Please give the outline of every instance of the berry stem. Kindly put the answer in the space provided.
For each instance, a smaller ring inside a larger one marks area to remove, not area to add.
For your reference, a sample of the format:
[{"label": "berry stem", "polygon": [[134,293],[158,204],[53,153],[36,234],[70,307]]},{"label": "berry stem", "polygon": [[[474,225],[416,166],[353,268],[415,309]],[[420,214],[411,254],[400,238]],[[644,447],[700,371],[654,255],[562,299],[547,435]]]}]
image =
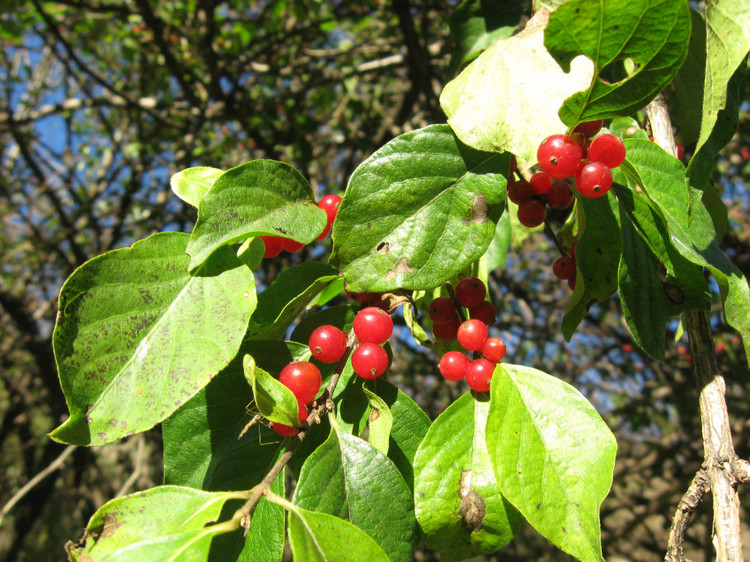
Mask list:
[{"label": "berry stem", "polygon": [[544,225],[544,231],[552,240],[560,253],[563,257],[569,255],[564,249],[558,239],[551,226],[545,218]]},{"label": "berry stem", "polygon": [[444,285],[446,288],[450,298],[455,303],[456,307],[456,311],[459,318],[461,322],[467,321],[463,312],[462,307],[457,301],[456,299],[454,290],[452,286],[448,281]]}]

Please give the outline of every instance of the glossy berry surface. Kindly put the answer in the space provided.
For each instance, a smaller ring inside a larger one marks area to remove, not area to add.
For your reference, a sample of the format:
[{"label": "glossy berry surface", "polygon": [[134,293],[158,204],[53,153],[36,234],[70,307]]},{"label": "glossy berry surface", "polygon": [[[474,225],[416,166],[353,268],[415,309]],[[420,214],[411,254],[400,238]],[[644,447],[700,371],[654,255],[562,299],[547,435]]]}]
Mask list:
[{"label": "glossy berry surface", "polygon": [[466,371],[465,379],[467,383],[472,390],[479,392],[486,392],[490,390],[490,384],[495,368],[495,364],[488,360],[483,358],[479,358],[471,361]]},{"label": "glossy berry surface", "polygon": [[553,264],[553,272],[556,277],[562,280],[570,279],[576,272],[576,265],[574,260],[570,257],[566,256],[558,257]]},{"label": "glossy berry surface", "polygon": [[379,345],[372,343],[363,343],[356,348],[352,354],[351,359],[351,364],[354,371],[358,376],[367,379],[372,379],[377,378],[385,372],[388,366],[388,356],[386,350]]},{"label": "glossy berry surface", "polygon": [[443,377],[448,380],[455,381],[461,380],[464,376],[469,365],[470,361],[467,356],[460,352],[456,351],[449,351],[442,356],[438,365],[438,369]]},{"label": "glossy berry surface", "polygon": [[390,337],[393,331],[393,322],[389,314],[379,308],[371,306],[362,309],[356,315],[353,324],[353,329],[357,338],[360,343],[366,343],[381,344],[386,342]]},{"label": "glossy berry surface", "polygon": [[613,181],[611,171],[604,163],[591,161],[583,165],[575,177],[575,184],[576,188],[581,195],[588,198],[596,198],[605,195],[611,187]]},{"label": "glossy berry surface", "polygon": [[592,137],[599,132],[603,124],[603,120],[595,120],[591,121],[579,123],[574,129],[573,132],[576,133],[580,133],[587,139]]},{"label": "glossy berry surface", "polygon": [[342,200],[341,196],[330,194],[323,197],[318,203],[318,207],[326,212],[328,225],[332,225],[334,221]]},{"label": "glossy berry surface", "polygon": [[445,297],[436,297],[430,304],[428,308],[428,314],[434,324],[438,324],[447,323],[453,321],[457,316],[456,306],[452,299]]},{"label": "glossy berry surface", "polygon": [[447,323],[437,324],[433,324],[432,331],[436,339],[443,341],[452,341],[457,339],[457,333],[461,323],[460,319],[457,316],[455,319]]},{"label": "glossy berry surface", "polygon": [[322,325],[315,329],[310,336],[309,341],[309,347],[313,356],[322,362],[327,363],[333,363],[338,361],[343,355],[346,349],[347,337],[345,333],[334,325]]},{"label": "glossy berry surface", "polygon": [[[298,428],[275,422],[272,422],[271,429],[279,435],[283,437],[290,437],[298,434],[300,430]],[[298,412],[299,426],[306,422],[309,412],[307,407],[302,402],[298,400]]]},{"label": "glossy berry surface", "polygon": [[544,139],[537,150],[537,157],[541,170],[550,176],[555,179],[563,179],[575,174],[579,167],[583,156],[582,148],[575,140],[568,136],[560,134],[552,135]]},{"label": "glossy berry surface", "polygon": [[626,150],[624,145],[620,139],[614,135],[610,134],[603,134],[592,140],[588,150],[588,160],[594,162],[600,162],[609,168],[615,168],[623,163],[626,155]]},{"label": "glossy berry surface", "polygon": [[546,209],[544,203],[536,199],[531,199],[524,202],[518,206],[517,215],[519,222],[523,225],[530,228],[536,227],[542,224],[546,218]]},{"label": "glossy berry surface", "polygon": [[532,198],[533,194],[534,193],[530,183],[524,180],[520,180],[518,181],[509,181],[507,187],[507,198],[514,203],[519,204]]},{"label": "glossy berry surface", "polygon": [[470,308],[479,304],[484,301],[486,294],[486,286],[481,280],[475,277],[467,277],[460,280],[455,287],[455,296],[456,302],[463,307]]},{"label": "glossy berry surface", "polygon": [[487,325],[492,325],[495,321],[497,312],[495,307],[490,301],[484,301],[469,309],[469,315],[471,319],[476,319],[480,320]]},{"label": "glossy berry surface", "polygon": [[507,349],[505,341],[503,339],[496,337],[489,337],[482,347],[481,352],[484,358],[493,363],[496,363],[500,361],[505,357]]},{"label": "glossy berry surface", "polygon": [[477,351],[481,349],[488,337],[488,329],[486,324],[480,320],[476,319],[471,319],[462,323],[459,328],[457,334],[457,340],[461,346],[468,350]]},{"label": "glossy berry surface", "polygon": [[553,184],[554,179],[550,176],[543,172],[537,172],[530,178],[529,182],[531,186],[533,193],[537,195],[545,195]]},{"label": "glossy berry surface", "polygon": [[292,391],[299,401],[305,404],[311,403],[315,398],[320,388],[322,381],[322,377],[320,371],[313,363],[306,361],[291,362],[283,368],[279,375],[279,381]]},{"label": "glossy berry surface", "polygon": [[270,258],[279,255],[283,248],[283,242],[282,238],[274,236],[261,236],[260,238],[262,239],[265,245],[264,258]]},{"label": "glossy berry surface", "polygon": [[550,207],[557,209],[567,209],[573,204],[575,197],[573,190],[569,183],[562,181],[556,181],[550,188],[546,195],[547,202]]},{"label": "glossy berry surface", "polygon": [[281,238],[282,242],[282,246],[285,251],[292,253],[298,252],[300,250],[306,245],[300,242],[295,241],[289,238],[284,237]]}]

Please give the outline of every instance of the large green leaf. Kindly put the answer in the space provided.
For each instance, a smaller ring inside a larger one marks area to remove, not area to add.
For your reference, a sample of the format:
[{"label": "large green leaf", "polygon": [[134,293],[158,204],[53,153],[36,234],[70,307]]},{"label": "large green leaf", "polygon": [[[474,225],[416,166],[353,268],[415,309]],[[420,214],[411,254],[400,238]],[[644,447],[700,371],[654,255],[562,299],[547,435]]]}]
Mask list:
[{"label": "large green leaf", "polygon": [[[687,0],[601,0],[595,3],[588,0],[569,0],[552,13],[545,31],[545,46],[567,72],[572,62],[582,54],[594,62],[596,77],[585,91],[571,95],[560,108],[559,117],[566,124],[571,127],[578,122],[629,114],[642,108],[671,82],[687,55],[691,26],[690,8]],[[630,60],[636,69],[627,76],[616,74],[605,79],[599,74],[609,66]]]},{"label": "large green leaf", "polygon": [[237,242],[249,237],[259,235],[284,236],[300,242],[310,243],[321,233],[326,224],[326,215],[316,204],[310,185],[298,171],[284,163],[268,160],[255,160],[226,171],[216,180],[213,186],[200,200],[198,219],[186,251],[191,257],[189,266],[191,270],[199,266],[219,247]]},{"label": "large green leaf", "polygon": [[479,150],[499,152],[509,151],[523,160],[535,161],[537,147],[544,138],[551,134],[564,132],[566,128],[558,115],[558,109],[569,96],[588,87],[593,79],[593,64],[583,56],[573,63],[571,72],[566,74],[544,46],[544,20],[542,11],[529,22],[525,31],[507,39],[497,41],[461,72],[459,76],[447,84],[440,97],[441,106],[448,117],[448,122],[462,142]]},{"label": "large green leaf", "polygon": [[447,125],[434,125],[396,137],[359,165],[352,176],[337,215],[333,230],[334,249],[330,261],[344,272],[349,291],[385,291],[401,288],[413,289],[432,288],[449,279],[481,256],[494,237],[496,223],[504,209],[506,176],[509,168],[509,156],[479,152],[461,144]]},{"label": "large green leaf", "polygon": [[723,299],[726,321],[741,334],[746,352],[750,355],[750,288],[744,275],[728,258],[718,245],[713,219],[703,204],[689,205],[690,195],[689,187],[684,178],[682,163],[651,142],[637,139],[629,139],[625,141],[628,157],[623,170],[640,185],[663,217],[673,244],[679,253],[692,263],[709,268],[719,285]]},{"label": "large green leaf", "polygon": [[417,531],[411,492],[392,461],[363,440],[342,431],[333,423],[334,429],[327,440],[308,458],[302,468],[292,503],[302,508],[334,515],[351,522],[371,536],[389,556],[391,560],[411,561],[417,540]]},{"label": "large green leaf", "polygon": [[150,428],[167,417],[195,394],[235,357],[256,302],[253,274],[229,249],[219,252],[194,275],[188,273],[185,249],[189,236],[181,233],[163,233],[152,236],[125,249],[109,252],[87,262],[73,273],[62,288],[53,344],[61,382],[71,417],[50,435],[56,440],[83,445],[100,445]]},{"label": "large green leaf", "polygon": [[229,500],[247,498],[247,492],[209,492],[174,486],[161,486],[112,500],[105,504],[94,514],[89,522],[84,547],[76,552],[78,561],[124,561],[142,562],[146,560],[172,561],[181,560],[202,561],[207,559],[212,537],[234,530],[238,525],[215,523],[225,502]]},{"label": "large green leaf", "polygon": [[570,300],[562,324],[562,333],[568,341],[592,305],[607,298],[616,290],[617,286],[621,249],[621,240],[617,233],[620,228],[615,196],[611,192],[605,196],[593,199],[577,196],[577,204],[579,225],[578,240],[575,251],[578,272],[575,291]]},{"label": "large green leaf", "polygon": [[485,440],[485,431],[489,432],[492,425],[487,425],[490,405],[486,399],[476,398],[468,392],[450,405],[433,423],[418,450],[414,462],[415,481],[414,486],[416,516],[424,534],[427,545],[439,551],[442,560],[460,560],[496,551],[509,542],[518,530],[522,520],[518,513],[503,497],[498,487]]},{"label": "large green leaf", "polygon": [[614,436],[591,404],[574,388],[561,380],[534,369],[517,365],[501,364],[496,368],[491,387],[491,403],[487,421],[487,446],[500,490],[535,529],[554,544],[583,562],[602,561],[599,509],[611,486],[616,452],[616,442]]},{"label": "large green leaf", "polygon": [[274,339],[283,337],[288,327],[322,289],[330,283],[338,278],[337,270],[328,265],[314,261],[309,261],[283,271],[272,285],[258,295],[258,305],[250,320],[248,332],[253,339]]},{"label": "large green leaf", "polygon": [[189,168],[172,175],[170,179],[170,185],[172,190],[180,199],[197,208],[201,200],[205,194],[213,185],[221,174],[223,174],[223,170],[210,167],[201,166]]},{"label": "large green leaf", "polygon": [[289,536],[294,559],[307,562],[388,562],[390,559],[377,542],[356,526],[347,521],[328,514],[307,510],[279,498],[275,500],[289,510]]}]

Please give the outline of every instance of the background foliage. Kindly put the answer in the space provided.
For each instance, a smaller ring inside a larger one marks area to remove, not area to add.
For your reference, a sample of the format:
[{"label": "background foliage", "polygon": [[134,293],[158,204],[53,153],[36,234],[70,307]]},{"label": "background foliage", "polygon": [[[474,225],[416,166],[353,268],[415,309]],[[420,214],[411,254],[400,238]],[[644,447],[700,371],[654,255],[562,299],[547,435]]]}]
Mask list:
[{"label": "background foliage", "polygon": [[[475,3],[404,0],[352,3],[293,1],[219,3],[214,1],[18,2],[8,4],[0,22],[0,79],[4,93],[0,103],[0,202],[2,273],[0,284],[0,452],[7,468],[0,477],[0,505],[65,450],[45,435],[64,420],[66,410],[52,355],[51,333],[61,282],[89,257],[130,244],[160,230],[189,231],[196,212],[173,196],[168,186],[170,174],[193,165],[225,169],[250,159],[269,158],[290,163],[309,181],[316,196],[341,191],[354,167],[398,134],[447,120],[438,102],[443,85],[492,38],[505,37],[525,22],[529,5],[515,1],[481,19]],[[509,343],[509,361],[545,370],[572,383],[593,401],[619,439],[613,491],[603,505],[603,548],[607,560],[658,560],[663,554],[669,515],[701,460],[695,389],[688,372],[689,356],[683,338],[665,348],[666,362],[657,364],[634,347],[614,299],[591,308],[570,344],[563,341],[559,328],[570,294],[550,273],[555,246],[540,233],[529,237],[516,228],[505,267],[493,270],[490,278],[500,316],[501,333]],[[79,448],[5,515],[0,532],[0,553],[8,560],[58,560],[65,540],[78,535],[92,513],[108,499],[163,481],[160,430],[156,429],[106,448]],[[739,128],[719,164],[718,187],[730,213],[723,247],[747,277],[750,273],[749,197],[750,117],[746,101]],[[417,399],[433,420],[461,391],[436,377],[436,356],[411,344],[406,328],[394,344],[391,381]],[[748,457],[747,367],[741,346],[717,313],[713,318],[738,455]],[[497,560],[562,560],[563,556],[526,526]],[[258,273],[259,290],[291,264],[325,257],[328,248],[323,244],[265,261]],[[687,538],[696,546],[691,559],[711,559],[708,518],[700,516]],[[451,54],[457,28],[473,29],[472,38]],[[690,152],[697,139],[683,128],[678,135]],[[210,480],[212,467],[194,473]],[[749,100],[746,82],[739,97]]]}]

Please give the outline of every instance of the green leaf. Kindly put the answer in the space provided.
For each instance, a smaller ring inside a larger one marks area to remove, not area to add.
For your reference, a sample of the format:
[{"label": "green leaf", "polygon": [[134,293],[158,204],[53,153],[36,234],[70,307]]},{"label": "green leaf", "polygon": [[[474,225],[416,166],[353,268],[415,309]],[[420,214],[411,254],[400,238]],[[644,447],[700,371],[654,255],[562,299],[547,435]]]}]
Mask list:
[{"label": "green leaf", "polygon": [[247,499],[247,492],[217,492],[213,493],[176,486],[161,486],[112,500],[101,507],[92,517],[88,525],[85,546],[80,551],[79,560],[86,559],[96,562],[100,560],[141,562],[145,560],[190,560],[201,561],[207,559],[212,538],[217,535],[235,530],[238,526],[238,522],[215,523],[225,502],[232,499]]},{"label": "green leaf", "polygon": [[248,332],[253,339],[275,339],[282,338],[289,326],[319,293],[330,283],[338,278],[338,271],[330,266],[316,261],[308,261],[297,266],[286,269],[280,274],[272,285],[258,295],[258,305],[250,320]]},{"label": "green leaf", "polygon": [[368,418],[368,424],[369,432],[368,441],[373,447],[384,455],[388,455],[391,429],[393,425],[393,415],[385,401],[373,391],[367,388],[366,383],[363,382],[362,387],[370,405],[370,412]]},{"label": "green leaf", "polygon": [[700,136],[696,152],[706,143],[713,131],[721,110],[727,108],[728,85],[750,50],[750,0],[709,0],[706,4],[706,63]]},{"label": "green leaf", "polygon": [[493,552],[501,548],[513,538],[522,521],[518,513],[503,497],[498,487],[485,440],[485,431],[490,404],[486,399],[476,398],[468,392],[450,405],[433,423],[418,450],[414,462],[414,491],[416,515],[425,537],[426,544],[440,553],[442,560],[460,560]]},{"label": "green leaf", "polygon": [[277,502],[289,510],[289,536],[294,559],[309,562],[388,562],[390,559],[380,546],[367,534],[347,521],[334,516],[304,509],[276,497]]},{"label": "green leaf", "polygon": [[621,244],[620,237],[615,234],[620,230],[619,215],[615,206],[617,201],[611,191],[607,195],[593,199],[577,196],[577,204],[579,225],[578,242],[575,249],[577,268],[577,278],[575,291],[570,300],[562,324],[562,331],[565,338],[569,340],[593,303],[607,299],[617,289],[618,267],[620,262]]},{"label": "green leaf", "polygon": [[611,486],[616,450],[616,439],[594,408],[577,390],[563,381],[532,368],[501,363],[496,369],[491,386],[491,403],[487,421],[487,445],[501,492],[537,531],[558,547],[582,561],[602,561],[599,509]]},{"label": "green leaf", "polygon": [[666,346],[666,324],[668,319],[665,302],[667,295],[657,275],[657,265],[653,256],[636,232],[630,221],[622,221],[621,235],[622,239],[622,253],[618,276],[618,290],[626,322],[638,345],[651,356],[659,360],[663,360]]},{"label": "green leaf", "polygon": [[310,185],[298,171],[284,163],[268,160],[255,160],[231,169],[223,173],[200,201],[198,219],[186,251],[191,256],[190,265],[191,270],[199,266],[219,247],[237,242],[251,236],[262,235],[284,236],[306,244],[312,242],[322,231],[326,224],[326,215],[317,205]]},{"label": "green leaf", "polygon": [[243,368],[246,380],[252,389],[255,404],[260,414],[271,421],[295,427],[299,426],[298,412],[299,408],[297,399],[292,391],[264,370],[258,367],[252,355],[246,354],[243,359]]},{"label": "green leaf", "polygon": [[450,36],[454,46],[451,52],[451,61],[449,73],[451,74],[460,66],[476,57],[494,41],[512,36],[523,14],[523,8],[521,4],[502,5],[498,3],[479,0],[467,0],[457,6],[449,18]]},{"label": "green leaf", "polygon": [[507,39],[497,41],[461,72],[459,76],[446,85],[440,97],[440,103],[454,132],[462,142],[476,149],[491,152],[510,151],[522,160],[535,161],[537,148],[542,140],[551,134],[562,133],[567,129],[558,116],[557,110],[569,96],[588,87],[593,77],[593,65],[583,57],[576,61],[571,72],[566,75],[544,47],[543,13],[539,12],[529,23],[524,31]]},{"label": "green leaf", "polygon": [[302,468],[293,500],[294,504],[302,508],[330,514],[349,521],[371,536],[389,556],[391,560],[411,561],[417,538],[414,508],[410,491],[394,464],[385,456],[362,439],[340,431],[335,423],[329,438],[307,460]]},{"label": "green leaf", "polygon": [[690,192],[682,174],[683,167],[679,161],[651,142],[629,138],[626,143],[628,161],[624,164],[626,173],[634,177],[652,201],[665,221],[672,243],[680,254],[694,264],[708,268],[719,284],[727,322],[741,334],[746,352],[750,355],[750,288],[745,277],[720,248],[717,241],[713,220],[705,206],[700,204],[689,207]]},{"label": "green leaf", "polygon": [[493,239],[496,223],[503,211],[509,156],[478,152],[462,145],[446,125],[434,125],[396,137],[359,165],[352,176],[337,215],[333,230],[334,247],[330,262],[342,270],[346,278],[348,290],[377,292],[403,288],[412,289],[431,288],[449,279],[481,256]]},{"label": "green leaf", "polygon": [[162,233],[150,237],[127,248],[106,253],[87,262],[72,274],[61,290],[58,316],[53,343],[61,383],[70,412],[70,418],[50,434],[54,440],[81,445],[100,445],[150,428],[167,417],[201,389],[235,357],[256,301],[253,275],[229,249],[218,253],[192,277],[187,271],[188,260],[184,250],[189,236],[181,233]]},{"label": "green leaf", "polygon": [[202,166],[189,168],[172,175],[170,179],[170,186],[172,190],[180,199],[197,208],[202,198],[214,184],[219,176],[223,174],[223,170],[215,168]]},{"label": "green leaf", "polygon": [[[568,98],[559,110],[560,119],[570,127],[580,122],[629,114],[642,108],[670,83],[684,61],[687,54],[691,28],[690,8],[687,0],[603,0],[596,2],[585,0],[569,0],[552,13],[545,31],[545,46],[566,72],[570,70],[572,61],[583,54],[595,64],[595,78],[587,89]],[[630,59],[637,69],[629,75],[618,73],[613,67]],[[606,71],[611,69],[613,73],[607,76]]]},{"label": "green leaf", "polygon": [[505,266],[507,254],[510,247],[511,233],[511,224],[510,213],[506,212],[500,219],[497,224],[494,237],[486,252],[487,262],[487,268],[489,272]]}]

